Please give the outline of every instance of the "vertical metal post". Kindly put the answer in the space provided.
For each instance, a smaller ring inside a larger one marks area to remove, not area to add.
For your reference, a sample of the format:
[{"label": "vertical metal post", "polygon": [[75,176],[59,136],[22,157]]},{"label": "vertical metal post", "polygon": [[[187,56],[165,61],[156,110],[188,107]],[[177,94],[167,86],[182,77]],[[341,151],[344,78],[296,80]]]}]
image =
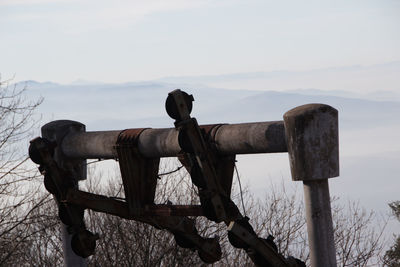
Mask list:
[{"label": "vertical metal post", "polygon": [[309,104],[292,109],[284,114],[284,121],[286,138],[289,155],[292,177],[293,181],[303,181],[307,226],[311,260],[312,267],[337,267],[329,192],[328,178],[339,176],[338,126],[338,114],[337,110],[327,105],[319,104]]},{"label": "vertical metal post", "polygon": [[[41,128],[42,133],[42,137],[56,143],[57,145],[55,149],[54,159],[60,167],[70,170],[74,173],[74,182],[76,187],[78,187],[78,180],[82,180],[86,179],[86,167],[85,160],[77,159],[70,159],[66,157],[63,154],[61,150],[61,144],[63,139],[67,134],[75,132],[85,132],[85,125],[78,122],[66,120],[61,120],[48,123]],[[73,252],[71,246],[71,241],[72,235],[69,233],[68,228],[65,224],[61,223],[61,229],[63,246],[64,260],[64,265],[68,267],[73,266],[86,266],[86,260]]]},{"label": "vertical metal post", "polygon": [[311,266],[336,266],[336,255],[332,223],[332,219],[330,201],[328,179],[321,179],[323,180],[307,181],[303,181],[305,205],[306,210],[307,222],[311,261]]}]

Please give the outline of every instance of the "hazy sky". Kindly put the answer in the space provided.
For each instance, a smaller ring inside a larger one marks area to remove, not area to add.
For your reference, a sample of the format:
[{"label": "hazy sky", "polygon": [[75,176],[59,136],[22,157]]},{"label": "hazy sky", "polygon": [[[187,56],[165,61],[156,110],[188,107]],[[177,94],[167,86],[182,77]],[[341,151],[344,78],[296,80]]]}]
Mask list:
[{"label": "hazy sky", "polygon": [[0,0],[0,52],[0,69],[3,79],[16,75],[16,81],[29,79],[67,83],[79,79],[109,82],[121,82],[152,79],[169,76],[202,75],[260,71],[291,70],[304,70],[344,66],[381,64],[400,60],[400,0],[323,1],[205,0],[201,1],[167,0],[128,1],[40,0]]},{"label": "hazy sky", "polygon": [[[0,0],[0,68],[1,80],[15,76],[15,81],[30,80],[69,83],[78,79],[114,83],[149,80],[173,76],[191,76],[288,70],[284,74],[270,75],[264,80],[231,79],[230,75],[223,76],[207,84],[215,87],[240,89],[281,90],[316,88],[326,90],[335,90],[381,92],[372,96],[382,97],[382,90],[400,93],[400,0],[350,0],[320,1],[252,0],[148,0],[144,1],[100,0]],[[395,185],[380,182],[383,168],[388,181],[397,181],[397,167],[399,160],[398,130],[400,123],[393,122],[385,128],[360,129],[356,132],[341,132],[341,142],[342,178],[334,179],[331,183],[332,195],[347,195],[360,200],[362,204],[386,212],[388,199],[397,194]],[[56,119],[74,119],[76,113],[79,120],[92,114],[104,116],[104,102],[114,104],[116,96],[127,102],[126,94],[108,94],[106,100],[95,102],[96,97],[87,92],[79,102],[53,95],[45,94],[45,101],[41,108]],[[287,154],[280,157],[265,155],[268,159],[256,157],[241,160],[240,166],[244,179],[252,177],[254,188],[264,182],[264,176],[290,179]],[[164,79],[163,81],[186,84],[191,81],[201,83],[205,79]],[[131,110],[137,100],[129,98],[129,104],[112,109],[116,113],[126,109]],[[64,94],[77,100],[83,93],[64,90]],[[84,108],[81,113],[73,108],[80,103]],[[354,150],[366,157],[361,159],[354,156]],[[357,192],[341,190],[358,187]],[[341,115],[350,114],[352,110],[346,109]],[[124,112],[136,119],[137,114]],[[254,166],[266,167],[262,171]],[[88,123],[88,129],[94,125]]]}]

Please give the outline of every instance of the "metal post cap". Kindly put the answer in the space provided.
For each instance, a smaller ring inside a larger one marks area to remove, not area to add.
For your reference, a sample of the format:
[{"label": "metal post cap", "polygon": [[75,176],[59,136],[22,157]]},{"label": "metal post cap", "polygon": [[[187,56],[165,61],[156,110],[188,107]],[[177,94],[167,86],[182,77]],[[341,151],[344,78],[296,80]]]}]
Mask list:
[{"label": "metal post cap", "polygon": [[293,180],[315,180],[335,177],[339,175],[339,159],[338,136],[338,111],[334,108],[328,105],[322,104],[309,104],[297,107],[289,111],[284,114],[284,124],[292,176]]}]

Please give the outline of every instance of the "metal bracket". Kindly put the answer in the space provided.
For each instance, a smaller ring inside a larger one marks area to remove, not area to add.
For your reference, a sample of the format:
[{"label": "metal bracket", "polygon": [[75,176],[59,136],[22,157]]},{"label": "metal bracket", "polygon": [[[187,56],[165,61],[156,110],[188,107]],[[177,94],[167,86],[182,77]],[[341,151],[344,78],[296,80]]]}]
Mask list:
[{"label": "metal bracket", "polygon": [[116,148],[124,187],[125,197],[129,208],[129,212],[133,215],[140,215],[143,211],[145,205],[153,204],[154,200],[157,181],[157,177],[159,166],[159,158],[146,158],[141,156],[137,148],[137,139],[144,129],[130,129],[121,132],[116,143]]},{"label": "metal bracket", "polygon": [[34,161],[36,163],[40,164],[39,170],[44,176],[44,181],[46,189],[55,196],[59,209],[59,216],[61,221],[65,224],[69,226],[69,230],[73,235],[71,241],[71,246],[74,252],[81,257],[85,258],[93,254],[96,246],[96,240],[100,237],[96,234],[94,234],[87,230],[83,220],[84,214],[84,210],[81,206],[70,203],[67,203],[66,199],[69,191],[74,189],[73,177],[69,177],[70,173],[60,168],[52,156],[52,149],[54,145],[45,139],[38,137],[30,142],[30,156]]},{"label": "metal bracket", "polygon": [[166,103],[167,112],[172,118],[176,119],[175,126],[179,131],[179,144],[185,154],[186,165],[190,171],[191,177],[194,184],[198,186],[201,196],[202,205],[207,218],[216,222],[227,221],[233,220],[238,214],[230,214],[227,208],[230,199],[226,192],[221,185],[215,167],[215,162],[213,162],[213,154],[204,139],[203,134],[195,118],[190,118],[192,96],[189,96],[184,92],[178,89],[169,93]]}]

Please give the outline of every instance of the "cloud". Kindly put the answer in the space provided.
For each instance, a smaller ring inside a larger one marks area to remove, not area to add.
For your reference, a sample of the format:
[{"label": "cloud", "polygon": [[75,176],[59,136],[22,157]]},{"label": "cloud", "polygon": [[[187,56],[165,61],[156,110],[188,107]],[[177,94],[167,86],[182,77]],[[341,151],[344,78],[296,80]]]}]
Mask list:
[{"label": "cloud", "polygon": [[30,5],[47,4],[52,4],[66,2],[74,2],[72,1],[78,2],[78,0],[3,0],[0,2],[0,6],[26,6]]},{"label": "cloud", "polygon": [[[120,27],[132,24],[152,14],[156,13],[187,9],[198,8],[206,5],[207,1],[201,1],[171,0],[167,1],[157,0],[152,0],[148,1],[114,1],[112,6],[108,2],[104,2],[101,6],[90,12],[85,12],[85,18],[81,17],[83,19],[89,22],[94,22],[102,28]],[[98,21],[101,24],[97,24]]]},{"label": "cloud", "polygon": [[44,20],[50,23],[59,23],[65,25],[72,30],[82,31],[100,28],[104,28],[117,27],[137,22],[147,16],[155,13],[197,8],[212,5],[218,5],[228,2],[224,1],[206,0],[207,1],[184,0],[171,0],[167,1],[159,0],[135,1],[129,1],[125,0],[113,1],[97,0],[99,1],[88,0],[84,1],[72,0],[5,0],[0,2],[0,6],[12,6],[18,9],[9,12],[5,15],[12,20],[27,21]]},{"label": "cloud", "polygon": [[199,8],[212,5],[219,5],[229,2],[223,1],[207,0],[203,1],[189,0],[171,0],[167,1],[163,0],[131,1],[123,0],[113,1],[97,0],[99,1],[88,0],[84,1],[50,0],[5,0],[0,3],[0,5],[17,7],[17,9],[11,11],[6,14],[7,19],[12,21],[33,22],[42,22],[62,28],[64,32],[71,33],[82,33],[94,30],[121,28],[134,24],[148,16],[157,13],[189,9]]}]

